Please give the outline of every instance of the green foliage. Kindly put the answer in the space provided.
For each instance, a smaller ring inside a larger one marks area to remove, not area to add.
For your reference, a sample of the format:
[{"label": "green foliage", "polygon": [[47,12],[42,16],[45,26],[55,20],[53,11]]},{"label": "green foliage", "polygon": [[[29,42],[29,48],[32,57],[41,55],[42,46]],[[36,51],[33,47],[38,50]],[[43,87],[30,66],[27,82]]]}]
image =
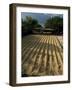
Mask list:
[{"label": "green foliage", "polygon": [[30,16],[26,16],[26,19],[24,21],[22,18],[22,34],[28,34],[32,33],[32,29],[34,28],[41,27],[41,26],[36,19],[34,19]]},{"label": "green foliage", "polygon": [[[43,27],[38,23],[39,22],[35,19],[34,19],[30,16],[26,16],[26,19],[24,21],[23,18],[21,24],[22,22],[22,36],[33,33],[33,30],[37,31],[35,32],[40,32],[41,29],[39,29]],[[56,16],[51,18],[47,20],[46,19],[45,25],[44,23],[45,28],[49,28],[55,30],[53,31],[52,32],[52,33],[57,34],[62,34],[63,32],[63,18],[59,17],[60,16]]]},{"label": "green foliage", "polygon": [[55,30],[54,32],[57,33],[63,33],[63,19],[61,17],[55,16],[55,17],[48,19],[45,24],[45,28],[51,28]]}]

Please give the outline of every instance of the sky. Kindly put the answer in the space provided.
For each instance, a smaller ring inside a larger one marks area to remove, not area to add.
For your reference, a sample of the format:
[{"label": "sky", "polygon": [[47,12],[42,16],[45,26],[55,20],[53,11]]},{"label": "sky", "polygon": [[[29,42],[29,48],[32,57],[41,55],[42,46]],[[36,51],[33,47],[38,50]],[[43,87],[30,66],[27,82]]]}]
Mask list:
[{"label": "sky", "polygon": [[25,12],[21,12],[21,17],[24,21],[26,18],[26,16],[30,16],[34,19],[37,19],[40,25],[41,23],[42,27],[46,21],[47,20],[55,16],[58,16],[63,18],[63,15],[61,14],[54,14],[42,13],[33,13]]}]

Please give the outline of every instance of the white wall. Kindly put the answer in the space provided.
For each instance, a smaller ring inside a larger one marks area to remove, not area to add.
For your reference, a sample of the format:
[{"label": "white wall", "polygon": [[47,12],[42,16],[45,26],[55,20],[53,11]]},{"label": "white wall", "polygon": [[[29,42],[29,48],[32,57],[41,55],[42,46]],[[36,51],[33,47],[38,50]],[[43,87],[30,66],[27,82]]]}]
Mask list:
[{"label": "white wall", "polygon": [[[45,90],[43,89],[48,90],[48,89],[51,90],[59,90],[57,89],[64,90],[71,90],[72,88],[72,77],[71,79],[71,83],[69,84],[62,84],[50,85],[36,86],[21,87],[13,87],[9,86],[8,81],[9,83],[9,4],[12,3],[29,3],[34,4],[32,3],[37,4],[41,4],[54,5],[58,5],[56,6],[60,5],[60,6],[62,5],[69,6],[71,7],[71,10],[72,11],[72,7],[71,6],[72,6],[72,0],[0,0],[0,90],[25,90],[23,89],[28,90],[42,90],[40,89]],[[71,17],[72,16],[72,12],[71,11]],[[71,28],[72,30],[72,25]],[[72,41],[71,44],[72,46]],[[72,52],[72,47],[71,50]],[[71,74],[72,76],[72,71]],[[72,23],[72,20],[71,21]],[[72,34],[72,31],[71,32]],[[72,36],[71,37],[72,39]],[[72,69],[72,66],[71,67]]]}]

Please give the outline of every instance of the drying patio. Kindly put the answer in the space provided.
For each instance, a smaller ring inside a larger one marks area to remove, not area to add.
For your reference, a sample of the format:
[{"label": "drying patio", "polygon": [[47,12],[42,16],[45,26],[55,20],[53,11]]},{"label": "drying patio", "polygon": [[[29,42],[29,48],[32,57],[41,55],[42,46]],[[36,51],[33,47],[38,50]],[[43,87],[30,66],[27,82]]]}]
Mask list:
[{"label": "drying patio", "polygon": [[63,73],[63,38],[62,36],[46,35],[28,35],[22,38],[22,76],[37,76],[52,75],[62,75]]}]

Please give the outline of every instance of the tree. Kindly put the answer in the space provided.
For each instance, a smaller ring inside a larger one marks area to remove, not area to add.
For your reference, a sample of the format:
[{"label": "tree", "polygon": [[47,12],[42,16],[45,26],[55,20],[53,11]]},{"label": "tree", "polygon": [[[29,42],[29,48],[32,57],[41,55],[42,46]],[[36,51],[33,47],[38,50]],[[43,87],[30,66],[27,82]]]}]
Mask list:
[{"label": "tree", "polygon": [[22,36],[26,35],[27,34],[31,34],[32,33],[32,29],[36,27],[41,26],[39,25],[37,20],[32,18],[31,16],[26,16],[26,19],[24,21],[22,18]]},{"label": "tree", "polygon": [[54,32],[52,33],[61,34],[63,33],[63,18],[59,17],[60,16],[56,16],[54,17],[53,17],[47,20],[45,24],[45,28],[50,28],[54,29]]}]

